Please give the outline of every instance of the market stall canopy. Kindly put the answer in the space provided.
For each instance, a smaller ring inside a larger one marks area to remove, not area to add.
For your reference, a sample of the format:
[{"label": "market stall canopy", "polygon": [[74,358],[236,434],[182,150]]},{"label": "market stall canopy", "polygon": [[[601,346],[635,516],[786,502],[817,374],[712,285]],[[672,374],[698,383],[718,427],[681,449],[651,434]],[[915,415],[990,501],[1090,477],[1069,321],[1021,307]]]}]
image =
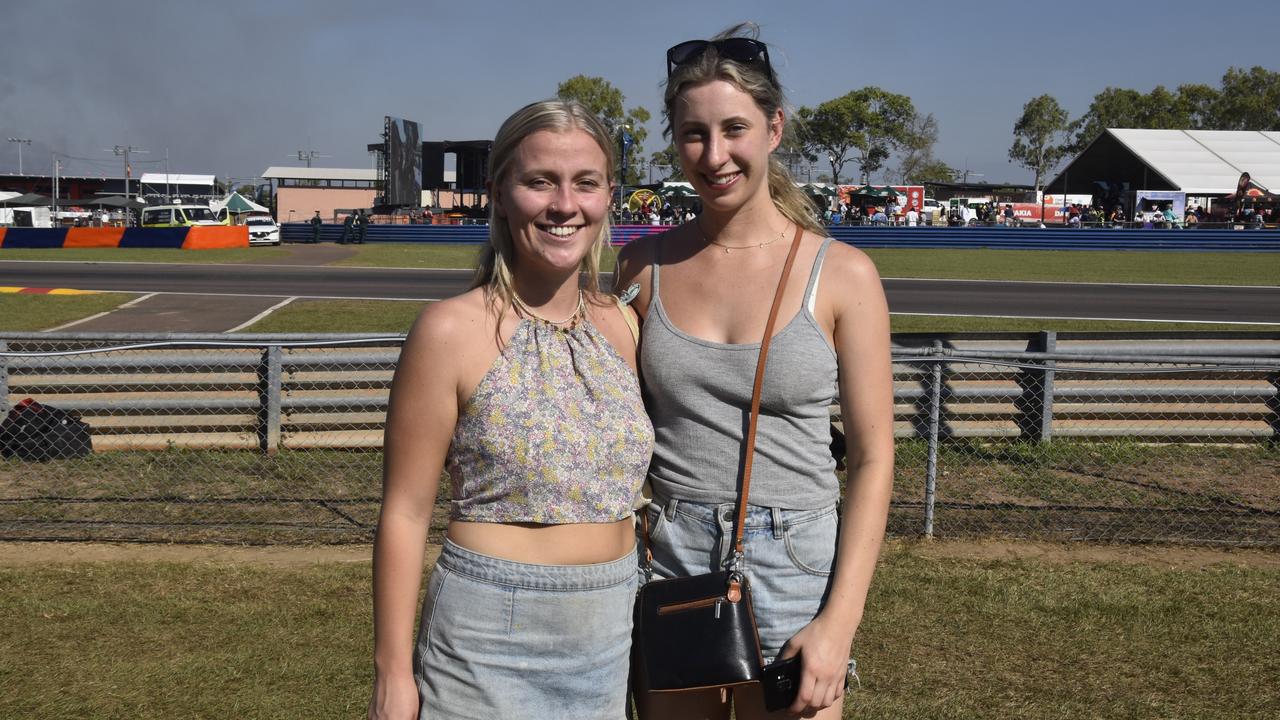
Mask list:
[{"label": "market stall canopy", "polygon": [[851,189],[849,193],[850,197],[863,197],[875,199],[887,199],[891,197],[896,198],[899,194],[897,190],[890,186],[877,187],[872,185],[866,185]]},{"label": "market stall canopy", "polygon": [[804,186],[805,191],[814,195],[820,195],[826,197],[834,197],[838,195],[838,191],[835,187],[822,183],[809,183]]},{"label": "market stall canopy", "polygon": [[74,201],[74,205],[119,208],[138,209],[146,207],[146,203],[133,198],[127,199],[122,196],[104,196],[90,199],[81,199]]},{"label": "market stall canopy", "polygon": [[696,193],[688,183],[665,183],[662,187],[658,189],[658,193],[666,199],[694,197]]},{"label": "market stall canopy", "polygon": [[253,212],[270,213],[269,209],[245,198],[237,192],[233,192],[225,198],[221,200],[216,200],[209,203],[211,209],[216,213],[225,208],[231,214],[243,214]]},{"label": "market stall canopy", "polygon": [[49,197],[33,193],[28,193],[8,198],[5,200],[0,200],[0,204],[8,206],[51,206],[51,200]]}]

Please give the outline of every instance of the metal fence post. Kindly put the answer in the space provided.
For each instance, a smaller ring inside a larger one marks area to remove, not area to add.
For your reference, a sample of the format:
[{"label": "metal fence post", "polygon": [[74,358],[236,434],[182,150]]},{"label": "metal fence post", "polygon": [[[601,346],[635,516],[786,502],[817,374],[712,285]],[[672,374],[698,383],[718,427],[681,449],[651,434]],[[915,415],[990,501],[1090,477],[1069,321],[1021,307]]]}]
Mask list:
[{"label": "metal fence post", "polygon": [[9,402],[9,386],[8,375],[9,361],[4,355],[8,350],[8,345],[6,340],[0,340],[0,409],[8,410]]},{"label": "metal fence post", "polygon": [[[1052,439],[1053,405],[1054,399],[1055,361],[1044,361],[1041,369],[1023,369],[1018,381],[1022,389],[1022,395],[1015,404],[1019,412],[1017,421],[1024,438],[1046,443]],[[1027,352],[1051,353],[1056,351],[1056,331],[1040,331],[1028,342]]]},{"label": "metal fence post", "polygon": [[280,345],[269,345],[263,352],[262,362],[259,367],[258,378],[260,413],[260,420],[258,432],[260,449],[266,454],[271,455],[276,453],[279,448],[281,423],[282,360],[282,349]]},{"label": "metal fence post", "polygon": [[1269,411],[1267,420],[1272,433],[1270,439],[1271,444],[1280,444],[1280,373],[1274,373],[1269,376],[1270,383],[1275,390],[1266,403]]},{"label": "metal fence post", "polygon": [[937,461],[939,445],[939,435],[942,389],[942,342],[934,339],[933,346],[936,359],[932,364],[930,375],[929,402],[929,425],[927,439],[927,456],[924,507],[924,526],[923,533],[926,538],[933,538],[934,512],[936,493]]}]

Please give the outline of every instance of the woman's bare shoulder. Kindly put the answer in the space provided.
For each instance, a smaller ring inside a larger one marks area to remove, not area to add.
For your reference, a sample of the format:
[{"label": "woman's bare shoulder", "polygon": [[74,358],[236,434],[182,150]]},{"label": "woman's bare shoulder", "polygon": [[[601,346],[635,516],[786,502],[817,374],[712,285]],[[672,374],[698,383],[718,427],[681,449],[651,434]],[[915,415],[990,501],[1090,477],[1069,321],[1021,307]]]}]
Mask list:
[{"label": "woman's bare shoulder", "polygon": [[864,251],[846,243],[834,239],[830,244],[824,259],[823,274],[829,273],[843,281],[861,284],[874,281],[878,284],[880,277],[874,261]]},{"label": "woman's bare shoulder", "polygon": [[438,351],[446,347],[457,347],[485,334],[481,330],[491,324],[489,308],[483,289],[477,288],[460,295],[443,300],[430,303],[420,312],[406,340],[406,348],[418,351]]}]

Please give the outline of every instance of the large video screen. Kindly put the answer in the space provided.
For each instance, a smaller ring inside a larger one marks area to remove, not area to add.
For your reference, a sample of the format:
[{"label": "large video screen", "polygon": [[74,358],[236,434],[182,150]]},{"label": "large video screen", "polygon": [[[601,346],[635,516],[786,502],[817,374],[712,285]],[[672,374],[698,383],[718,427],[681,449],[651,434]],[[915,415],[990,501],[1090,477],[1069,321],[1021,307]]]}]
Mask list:
[{"label": "large video screen", "polygon": [[386,152],[385,159],[385,195],[387,205],[417,207],[421,201],[422,153],[420,123],[386,115],[385,122]]}]

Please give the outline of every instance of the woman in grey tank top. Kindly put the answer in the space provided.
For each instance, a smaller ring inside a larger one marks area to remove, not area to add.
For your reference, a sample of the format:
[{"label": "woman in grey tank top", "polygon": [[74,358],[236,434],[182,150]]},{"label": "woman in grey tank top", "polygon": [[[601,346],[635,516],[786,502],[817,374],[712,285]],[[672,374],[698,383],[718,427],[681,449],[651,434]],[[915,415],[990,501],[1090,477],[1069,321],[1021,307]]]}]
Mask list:
[{"label": "woman in grey tank top", "polygon": [[[746,563],[765,660],[801,655],[802,675],[793,711],[820,718],[840,718],[852,646],[885,530],[893,473],[892,388],[887,306],[875,266],[863,252],[824,237],[812,208],[771,153],[781,142],[785,120],[783,93],[753,25],[734,27],[712,40],[683,42],[669,50],[664,112],[668,133],[704,209],[696,219],[663,234],[634,241],[621,252],[616,287],[639,286],[634,306],[643,318],[640,364],[646,404],[655,428],[655,449],[649,475],[654,501],[647,509],[655,575],[665,578],[722,570],[732,551],[733,512],[756,361],[774,291],[797,225],[806,231],[784,293],[765,376],[745,534]],[[636,689],[642,718],[730,717],[730,705],[717,690],[646,694]],[[829,406],[838,395],[848,442],[848,475],[842,503],[830,449]],[[742,720],[767,716],[758,687],[735,690],[734,712]]]}]

